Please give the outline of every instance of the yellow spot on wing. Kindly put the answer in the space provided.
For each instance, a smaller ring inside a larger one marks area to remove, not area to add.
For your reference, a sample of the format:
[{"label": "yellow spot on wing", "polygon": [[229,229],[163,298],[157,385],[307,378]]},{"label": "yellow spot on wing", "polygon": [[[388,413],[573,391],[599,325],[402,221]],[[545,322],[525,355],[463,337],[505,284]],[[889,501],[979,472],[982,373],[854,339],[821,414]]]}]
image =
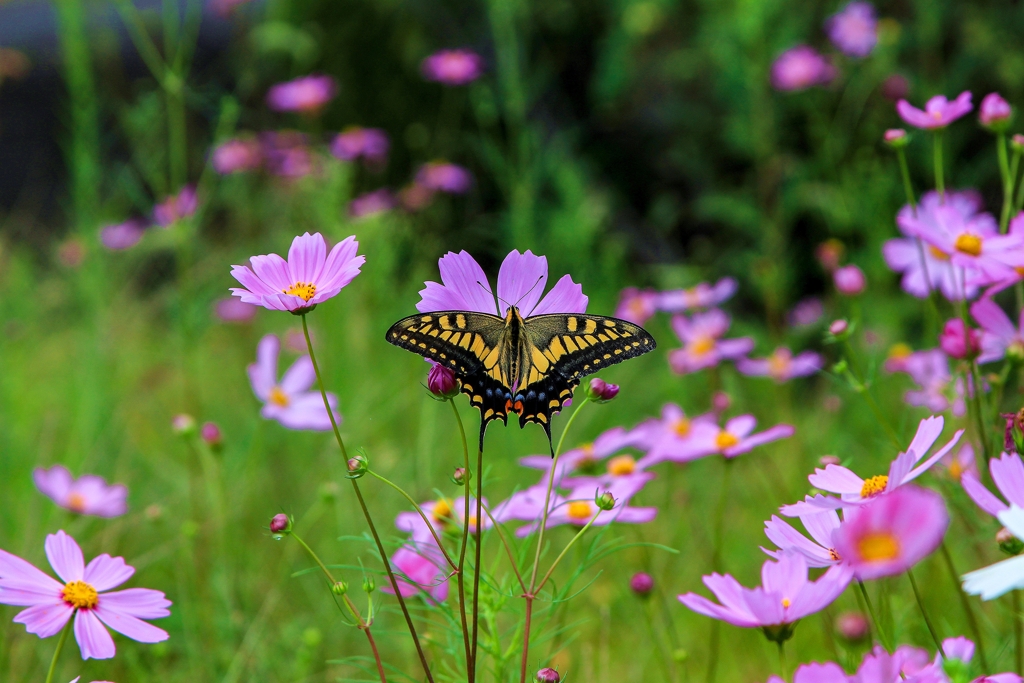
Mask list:
[{"label": "yellow spot on wing", "polygon": [[466,319],[463,314],[459,313],[456,317],[456,326],[460,329],[465,329],[466,325]]},{"label": "yellow spot on wing", "polygon": [[553,362],[556,361],[566,354],[566,349],[558,337],[554,337],[551,341],[548,350],[550,353],[549,357]]},{"label": "yellow spot on wing", "polygon": [[438,323],[443,329],[448,330],[452,329],[450,321],[449,316],[446,315],[439,318]]},{"label": "yellow spot on wing", "polygon": [[470,351],[479,358],[480,358],[485,354],[486,350],[486,345],[483,340],[483,337],[477,334],[474,338]]},{"label": "yellow spot on wing", "polygon": [[586,340],[588,344],[593,345],[597,344],[598,343],[597,339],[593,336],[588,334],[589,335],[585,335],[584,339]]},{"label": "yellow spot on wing", "polygon": [[584,334],[593,334],[597,328],[597,323],[593,320],[587,320],[585,324]]},{"label": "yellow spot on wing", "polygon": [[[563,339],[566,348],[570,353],[578,351],[579,349],[572,337],[564,336]],[[571,318],[570,320],[576,320]]]},{"label": "yellow spot on wing", "polygon": [[446,329],[446,331],[445,331],[440,334],[440,338],[445,341],[449,340],[452,335],[452,332]]},{"label": "yellow spot on wing", "polygon": [[500,354],[500,347],[495,347],[483,360],[484,365],[489,369],[493,368],[497,364]]},{"label": "yellow spot on wing", "polygon": [[573,317],[569,317],[567,320],[567,329],[571,332],[576,332],[578,324],[577,318]]},{"label": "yellow spot on wing", "polygon": [[550,364],[546,356],[538,349],[534,348],[532,354],[532,361],[539,372],[544,373],[548,371]]},{"label": "yellow spot on wing", "polygon": [[468,333],[463,333],[463,336],[461,340],[458,345],[465,349],[469,349],[475,335]]}]

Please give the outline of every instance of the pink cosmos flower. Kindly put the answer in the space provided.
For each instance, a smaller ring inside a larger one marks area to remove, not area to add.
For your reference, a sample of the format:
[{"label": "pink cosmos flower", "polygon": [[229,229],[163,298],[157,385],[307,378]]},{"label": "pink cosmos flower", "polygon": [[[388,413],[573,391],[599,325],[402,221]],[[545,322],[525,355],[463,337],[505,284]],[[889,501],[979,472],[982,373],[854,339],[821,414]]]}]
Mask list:
[{"label": "pink cosmos flower", "polygon": [[345,161],[354,161],[359,158],[363,158],[372,165],[381,165],[386,162],[390,144],[389,139],[385,131],[375,128],[365,128],[353,126],[346,129],[336,136],[331,144],[331,153],[336,157]]},{"label": "pink cosmos flower", "polygon": [[1012,106],[997,93],[993,92],[985,96],[981,103],[979,113],[979,122],[984,126],[989,128],[998,126],[1009,120],[1013,113]]},{"label": "pink cosmos flower", "polygon": [[877,21],[874,8],[869,2],[850,2],[838,13],[830,17],[825,23],[825,30],[833,44],[842,52],[848,56],[862,58],[869,55],[877,43]]},{"label": "pink cosmos flower", "polygon": [[221,175],[256,170],[262,165],[262,155],[260,145],[258,141],[246,138],[229,140],[217,146],[213,151],[211,157],[211,163],[215,171]]},{"label": "pink cosmos flower", "polygon": [[217,318],[223,322],[234,323],[246,323],[250,322],[255,318],[258,308],[256,305],[246,303],[234,297],[229,297],[217,301],[214,306],[214,312]]},{"label": "pink cosmos flower", "polygon": [[[932,412],[942,412],[950,408],[953,415],[958,417],[966,414],[966,404],[964,400],[964,387],[962,378],[954,379],[950,372],[948,358],[941,349],[932,349],[909,353],[898,358],[892,356],[885,362],[885,369],[889,372],[906,372],[920,387],[906,392],[904,399],[908,405],[925,407]],[[952,387],[954,395],[951,402],[949,394]]]},{"label": "pink cosmos flower", "polygon": [[292,131],[270,131],[260,134],[261,154],[268,171],[272,174],[287,179],[294,179],[310,175],[314,170],[314,160],[307,143],[306,135]]},{"label": "pink cosmos flower", "polygon": [[119,224],[105,226],[100,232],[100,240],[102,245],[109,250],[118,251],[127,249],[137,244],[142,238],[146,228],[145,224],[136,219],[131,219]]},{"label": "pink cosmos flower", "polygon": [[939,344],[942,351],[952,358],[960,360],[974,358],[980,353],[981,336],[978,330],[967,327],[961,318],[952,318],[945,323],[939,337]]},{"label": "pink cosmos flower", "polygon": [[[792,683],[849,683],[849,678],[838,664],[831,662],[821,663],[814,662],[800,665],[793,674]],[[782,678],[772,675],[766,683],[786,683]]]},{"label": "pink cosmos flower", "polygon": [[866,288],[866,279],[862,270],[855,265],[850,264],[839,268],[834,271],[833,276],[834,283],[838,292],[846,296],[855,296],[863,293]]},{"label": "pink cosmos flower", "polygon": [[774,514],[765,524],[765,534],[780,550],[774,551],[762,548],[767,555],[779,560],[785,553],[795,553],[801,555],[809,567],[816,568],[833,566],[840,563],[841,559],[835,549],[834,536],[841,524],[839,516],[834,510],[818,510],[805,512],[799,517],[812,540],[808,539],[789,524]]},{"label": "pink cosmos flower", "polygon": [[[514,520],[534,522],[541,518],[544,507],[544,503],[547,493],[547,476],[541,482],[536,485],[514,493],[507,499],[496,505],[492,510],[492,515],[496,521],[503,524]],[[551,510],[564,504],[565,500],[556,490],[552,490],[548,504],[549,515]],[[546,456],[550,461],[550,456]]]},{"label": "pink cosmos flower", "polygon": [[267,93],[267,104],[272,110],[280,112],[298,112],[306,114],[317,114],[337,94],[337,83],[332,77],[324,75],[310,75],[274,85]]},{"label": "pink cosmos flower", "polygon": [[812,351],[806,351],[794,356],[787,347],[778,347],[769,357],[761,359],[742,358],[737,361],[736,366],[741,373],[750,376],[765,376],[770,377],[780,384],[795,377],[808,376],[816,373],[824,366],[824,358],[819,354]]},{"label": "pink cosmos flower", "polygon": [[61,465],[55,465],[49,469],[37,468],[33,471],[33,479],[38,490],[52,500],[59,506],[79,514],[110,518],[122,515],[127,511],[127,488],[120,484],[110,486],[103,478],[96,475],[84,475],[78,479],[74,479],[68,469]]},{"label": "pink cosmos flower", "polygon": [[[972,661],[975,649],[975,644],[964,636],[953,638],[947,638],[942,643],[943,655],[937,653],[932,661],[914,673],[907,680],[911,683],[950,683],[951,679],[946,672],[946,662],[953,660],[958,660],[966,665]],[[971,683],[1020,683],[1022,679],[1016,673],[1002,673],[989,676],[982,676],[975,679]],[[921,656],[915,653],[914,665],[918,664]]]},{"label": "pink cosmos flower", "polygon": [[657,312],[660,295],[653,289],[640,290],[634,287],[629,287],[622,290],[614,316],[641,326],[647,322]]},{"label": "pink cosmos flower", "polygon": [[865,580],[898,574],[908,570],[935,550],[941,542],[949,522],[948,514],[942,497],[935,492],[912,485],[906,485],[890,491],[862,505],[846,508],[843,523],[834,535],[835,548],[844,563],[853,569],[858,579]]},{"label": "pink cosmos flower", "polygon": [[903,129],[887,129],[883,136],[883,141],[891,146],[898,146],[907,141],[907,132]]},{"label": "pink cosmos flower", "polygon": [[437,191],[452,194],[464,194],[471,188],[473,180],[472,176],[468,170],[458,165],[442,161],[433,161],[421,166],[416,176],[416,183],[431,191]]},{"label": "pink cosmos flower", "polygon": [[474,52],[465,49],[441,50],[425,58],[421,66],[423,77],[429,81],[437,82],[450,86],[461,86],[476,80],[482,75],[484,67],[482,58]]},{"label": "pink cosmos flower", "polygon": [[358,243],[352,235],[334,246],[328,255],[326,241],[319,232],[311,235],[307,232],[294,238],[286,261],[277,254],[254,256],[250,258],[252,269],[238,265],[232,267],[231,275],[242,284],[242,288],[231,288],[231,292],[245,303],[261,305],[268,309],[304,313],[336,295],[358,275],[365,260],[364,256],[357,256]]},{"label": "pink cosmos flower", "polygon": [[361,195],[352,199],[350,203],[349,210],[350,215],[354,218],[368,217],[389,211],[395,208],[398,204],[397,200],[391,191],[386,188],[383,188]]},{"label": "pink cosmos flower", "polygon": [[719,429],[716,423],[716,417],[712,412],[690,419],[679,406],[670,403],[663,406],[660,419],[652,419],[644,422],[635,429],[640,439],[637,445],[648,452],[637,464],[642,470],[664,461],[685,462],[709,455],[714,452],[713,440]]},{"label": "pink cosmos flower", "polygon": [[721,304],[733,296],[739,287],[735,279],[727,277],[721,279],[713,285],[702,282],[690,288],[664,291],[657,297],[657,305],[660,310],[670,313],[681,313],[696,309],[710,308]]},{"label": "pink cosmos flower", "polygon": [[[447,598],[449,590],[448,578],[443,557],[437,552],[437,558],[407,546],[403,546],[390,557],[391,563],[394,568],[399,587],[399,591],[403,597],[411,597],[422,591],[426,593],[437,602],[443,602]],[[383,592],[394,594],[394,590],[389,583],[380,587]]]},{"label": "pink cosmos flower", "polygon": [[[1008,268],[1002,273],[988,273],[968,279],[968,285],[991,285],[984,293],[984,297],[992,297],[997,293],[1024,280],[1024,267],[1018,266],[1021,249],[1010,249],[1010,250],[993,254],[992,258],[998,262],[1003,263]],[[1007,234],[1024,239],[1024,211],[1010,220]]]},{"label": "pink cosmos flower", "polygon": [[61,582],[56,581],[26,561],[0,549],[0,604],[28,607],[14,618],[14,622],[24,624],[28,632],[45,639],[60,632],[74,616],[74,631],[83,659],[110,659],[116,654],[114,642],[104,625],[138,642],[153,643],[167,640],[168,633],[141,620],[168,617],[170,603],[162,592],[150,589],[134,588],[110,593],[104,592],[125,583],[136,571],[120,557],[112,558],[108,554],[99,555],[86,566],[80,546],[63,531],[47,536],[45,544],[47,558]]},{"label": "pink cosmos flower", "polygon": [[569,275],[564,275],[542,299],[548,275],[546,257],[534,255],[529,249],[524,253],[514,250],[507,255],[500,267],[497,282],[497,295],[500,303],[496,306],[491,286],[484,271],[468,252],[449,252],[438,261],[442,284],[428,281],[419,293],[421,298],[416,307],[420,313],[454,310],[466,310],[503,316],[509,306],[516,303],[523,317],[556,313],[585,313],[588,299],[583,293],[581,285],[574,283]]},{"label": "pink cosmos flower", "polygon": [[912,106],[904,99],[899,100],[896,105],[897,114],[908,124],[921,129],[932,130],[944,128],[954,121],[964,116],[973,109],[972,96],[969,91],[965,91],[951,102],[943,95],[937,95],[928,100],[923,111]]},{"label": "pink cosmos flower", "polygon": [[824,85],[832,81],[836,75],[836,71],[829,61],[814,49],[805,45],[799,45],[784,52],[776,59],[771,68],[771,84],[775,89],[788,92],[801,91],[817,85]]},{"label": "pink cosmos flower", "polygon": [[974,449],[970,443],[965,443],[957,450],[951,451],[939,461],[939,465],[943,467],[952,480],[958,482],[962,482],[963,477],[968,475],[977,477],[978,473]]},{"label": "pink cosmos flower", "polygon": [[153,210],[153,218],[155,223],[162,227],[167,227],[180,220],[194,215],[198,207],[198,197],[194,186],[188,184],[178,194],[169,196],[162,202],[156,205]]},{"label": "pink cosmos flower", "polygon": [[[332,429],[330,418],[324,406],[322,397],[318,390],[310,390],[316,382],[315,370],[309,356],[299,357],[286,372],[279,383],[277,376],[278,358],[280,347],[278,336],[270,334],[262,338],[257,348],[257,362],[248,367],[248,373],[254,393],[264,404],[260,414],[266,419],[273,419],[289,429],[327,431]],[[328,399],[337,422],[342,420],[337,408],[338,399],[333,393],[327,393]]]},{"label": "pink cosmos flower", "polygon": [[805,502],[782,507],[782,512],[790,517],[815,509],[832,509],[862,505],[883,493],[890,493],[920,476],[949,452],[956,445],[963,433],[962,429],[954,433],[952,439],[925,461],[921,461],[939,438],[944,428],[944,417],[932,416],[921,421],[917,431],[906,451],[899,454],[891,463],[888,475],[878,475],[863,479],[844,466],[832,464],[817,469],[807,478],[812,486],[827,492],[839,494],[840,498],[819,495],[805,498]]},{"label": "pink cosmos flower", "polygon": [[673,330],[685,346],[670,352],[669,361],[673,371],[679,374],[686,374],[717,365],[724,360],[733,360],[745,355],[753,349],[754,343],[752,338],[721,339],[728,329],[730,324],[729,316],[718,308],[701,313],[697,313],[689,318],[679,315],[674,316],[671,323]]},{"label": "pink cosmos flower", "polygon": [[845,566],[834,566],[815,581],[808,581],[808,567],[803,557],[795,554],[784,554],[778,561],[768,560],[762,566],[762,585],[753,589],[742,586],[730,575],[713,574],[703,578],[704,583],[719,600],[720,605],[691,592],[678,597],[681,602],[695,612],[741,627],[782,627],[823,609],[833,602],[845,589],[852,579],[852,572]]},{"label": "pink cosmos flower", "polygon": [[987,363],[1000,360],[1009,355],[1015,359],[1024,359],[1024,311],[1021,312],[1017,328],[1015,327],[1008,316],[995,302],[987,297],[974,303],[971,307],[971,313],[982,329],[980,344],[981,352],[977,359],[979,363]]},{"label": "pink cosmos flower", "polygon": [[[606,469],[609,475],[632,474],[636,467],[628,468],[625,460],[614,463],[610,460],[607,464],[603,462],[611,456],[621,453],[626,447],[638,447],[643,441],[644,433],[639,429],[627,431],[621,427],[615,427],[604,432],[593,441],[563,453],[557,460],[554,481],[555,486],[570,485],[578,478],[596,476]],[[527,467],[542,470],[541,484],[546,485],[553,461],[549,454],[527,456],[520,459],[520,464]],[[565,479],[569,475],[573,479]]]},{"label": "pink cosmos flower", "polygon": [[756,424],[756,418],[752,415],[741,415],[730,419],[721,429],[716,425],[714,430],[704,430],[693,439],[693,448],[723,455],[726,459],[730,459],[746,453],[758,446],[780,439],[792,436],[795,432],[794,426],[783,424],[777,425],[757,434],[752,434]]},{"label": "pink cosmos flower", "polygon": [[[575,486],[551,508],[547,521],[547,528],[567,524],[583,527],[600,511],[594,501],[596,493],[610,493],[616,503],[611,510],[601,511],[592,526],[602,526],[614,523],[624,523],[639,524],[650,522],[656,517],[657,509],[653,507],[632,507],[628,505],[630,501],[655,475],[647,472],[616,478],[605,487],[598,487],[595,491],[595,486],[588,482]],[[543,497],[541,496],[539,505],[520,510],[519,518],[529,518],[536,521],[517,530],[516,535],[521,537],[529,535],[538,528],[543,511]]]},{"label": "pink cosmos flower", "polygon": [[961,478],[963,488],[974,502],[989,515],[996,517],[1012,505],[1024,508],[1024,465],[1019,454],[1003,452],[1000,457],[991,459],[989,463],[989,470],[994,484],[1009,504],[1005,503],[989,491],[980,481],[976,472],[965,473]]},{"label": "pink cosmos flower", "polygon": [[802,300],[796,304],[790,312],[788,317],[790,325],[797,327],[806,327],[816,323],[824,316],[824,311],[822,303],[820,299],[816,297],[811,297]]}]

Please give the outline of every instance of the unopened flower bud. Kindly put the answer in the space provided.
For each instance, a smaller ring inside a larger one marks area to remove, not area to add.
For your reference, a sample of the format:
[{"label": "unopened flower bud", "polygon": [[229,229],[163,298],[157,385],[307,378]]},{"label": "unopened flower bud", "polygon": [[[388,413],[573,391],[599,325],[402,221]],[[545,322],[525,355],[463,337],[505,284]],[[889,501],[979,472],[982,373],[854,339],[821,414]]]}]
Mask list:
[{"label": "unopened flower bud", "polygon": [[195,434],[196,430],[196,421],[192,416],[185,414],[178,414],[172,420],[172,429],[175,434],[186,438]]},{"label": "unopened flower bud", "polygon": [[346,478],[351,479],[357,479],[362,477],[368,472],[368,463],[366,458],[363,454],[359,454],[349,459],[348,459],[346,464],[347,468]]},{"label": "unopened flower bud", "polygon": [[635,573],[630,581],[630,588],[635,594],[641,597],[647,597],[653,589],[654,585],[653,579],[649,574],[642,572]]},{"label": "unopened flower bud", "polygon": [[537,672],[535,679],[537,683],[560,683],[561,678],[558,672],[551,668],[543,668]]},{"label": "unopened flower bud", "polygon": [[616,501],[610,492],[606,491],[603,493],[598,492],[595,497],[595,504],[600,510],[607,511],[613,509],[616,503]]},{"label": "unopened flower bud", "polygon": [[212,422],[206,422],[201,426],[200,435],[203,441],[214,450],[218,450],[222,445],[222,435],[218,425]]},{"label": "unopened flower bud", "polygon": [[459,486],[464,486],[467,481],[468,474],[467,470],[463,467],[456,467],[451,477],[452,482]]},{"label": "unopened flower bud", "polygon": [[590,400],[597,403],[602,403],[614,399],[619,392],[619,385],[610,384],[599,378],[593,378],[590,382],[587,389],[587,395]]},{"label": "unopened flower bud", "polygon": [[880,88],[882,96],[891,101],[895,102],[906,97],[909,92],[909,82],[907,78],[900,74],[892,74],[885,79]]},{"label": "unopened flower bud", "polygon": [[942,350],[949,356],[956,359],[974,359],[980,352],[980,335],[978,331],[967,327],[962,319],[954,318],[947,321],[939,337],[939,344]]},{"label": "unopened flower bud", "polygon": [[459,383],[453,372],[445,366],[434,363],[428,373],[427,386],[429,391],[438,398],[447,399],[457,396],[460,390]]},{"label": "unopened flower bud", "polygon": [[729,394],[723,391],[716,391],[712,397],[712,407],[715,412],[722,413],[729,409],[731,402],[731,398]]},{"label": "unopened flower bud", "polygon": [[340,596],[346,594],[348,590],[348,584],[343,579],[334,583],[331,588],[332,592],[336,595]]},{"label": "unopened flower bud", "polygon": [[904,129],[890,129],[885,131],[883,138],[885,144],[894,149],[899,149],[905,147],[910,142],[910,137]]},{"label": "unopened flower bud", "polygon": [[1024,152],[1024,135],[1016,134],[1011,137],[1010,142],[1011,149],[1018,152]]},{"label": "unopened flower bud", "polygon": [[362,587],[365,593],[372,593],[376,588],[375,579],[372,577],[367,577],[363,578]]},{"label": "unopened flower bud", "polygon": [[817,246],[815,253],[817,259],[825,271],[830,272],[834,271],[838,268],[843,256],[845,249],[843,243],[838,240],[833,238],[825,241]]},{"label": "unopened flower bud", "polygon": [[849,265],[836,269],[833,275],[834,283],[838,292],[846,296],[855,296],[863,293],[866,288],[866,279],[862,270],[855,265]]},{"label": "unopened flower bud", "polygon": [[981,103],[979,111],[979,121],[981,125],[995,132],[1005,132],[1006,129],[1012,117],[1013,112],[1012,108],[1007,101],[998,94],[993,92],[985,96]]},{"label": "unopened flower bud", "polygon": [[273,517],[270,523],[270,531],[276,535],[287,534],[291,529],[291,521],[287,514],[279,513]]},{"label": "unopened flower bud", "polygon": [[1024,541],[1022,541],[1006,528],[1001,528],[997,533],[995,539],[1001,551],[1009,555],[1014,556],[1019,555],[1024,549]]},{"label": "unopened flower bud", "polygon": [[826,467],[829,465],[839,465],[841,461],[837,456],[833,455],[824,455],[818,460],[822,467]]},{"label": "unopened flower bud", "polygon": [[850,643],[859,643],[866,639],[870,631],[869,623],[865,615],[859,612],[844,612],[837,617],[835,623],[835,630],[843,639]]},{"label": "unopened flower bud", "polygon": [[845,334],[849,328],[848,322],[844,319],[839,319],[832,322],[829,327],[829,333],[835,337],[839,337]]}]

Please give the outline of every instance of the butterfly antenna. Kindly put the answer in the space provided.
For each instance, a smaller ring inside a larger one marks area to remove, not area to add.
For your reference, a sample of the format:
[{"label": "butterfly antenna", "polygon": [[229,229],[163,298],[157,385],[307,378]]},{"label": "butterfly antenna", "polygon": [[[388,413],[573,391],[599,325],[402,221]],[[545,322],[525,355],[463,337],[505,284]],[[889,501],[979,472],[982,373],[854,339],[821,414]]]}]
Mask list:
[{"label": "butterfly antenna", "polygon": [[540,276],[531,288],[524,293],[517,301],[515,305],[517,307],[522,300],[531,293],[534,288],[544,279],[543,276]]},{"label": "butterfly antenna", "polygon": [[[494,296],[493,292],[488,288],[485,284],[478,280],[477,284],[486,291],[489,295]],[[499,303],[503,303],[508,307],[508,303],[503,300],[499,295],[497,298]]]}]

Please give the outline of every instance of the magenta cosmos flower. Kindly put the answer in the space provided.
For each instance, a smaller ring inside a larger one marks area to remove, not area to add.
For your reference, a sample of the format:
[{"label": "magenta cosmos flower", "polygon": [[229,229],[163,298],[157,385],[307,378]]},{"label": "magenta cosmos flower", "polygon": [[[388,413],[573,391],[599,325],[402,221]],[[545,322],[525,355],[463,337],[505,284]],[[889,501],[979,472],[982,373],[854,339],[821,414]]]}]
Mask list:
[{"label": "magenta cosmos flower", "polygon": [[976,473],[965,473],[961,478],[961,482],[966,492],[980,508],[991,516],[996,517],[1012,505],[1024,508],[1024,465],[1019,454],[1003,452],[1000,457],[991,459],[989,463],[989,468],[993,483],[1009,504],[1005,503],[993,494],[980,482]]},{"label": "magenta cosmos flower", "polygon": [[967,326],[961,318],[952,318],[945,323],[939,335],[939,345],[943,352],[952,358],[960,360],[974,358],[980,353],[981,337],[980,332]]},{"label": "magenta cosmos flower", "polygon": [[362,158],[373,165],[380,165],[386,162],[389,149],[389,140],[385,131],[375,128],[365,128],[354,126],[346,129],[336,136],[331,144],[331,151],[334,156],[345,161],[353,161]]},{"label": "magenta cosmos flower", "polygon": [[422,73],[425,79],[451,86],[461,86],[476,80],[482,75],[484,67],[482,58],[474,52],[464,49],[454,49],[452,50],[442,50],[431,55],[424,59],[421,66]]},{"label": "magenta cosmos flower", "polygon": [[941,496],[932,491],[909,484],[879,496],[864,505],[847,508],[844,513],[844,521],[834,535],[835,549],[845,564],[853,569],[858,579],[865,580],[898,574],[908,570],[935,550],[941,542],[949,522],[947,510]]},{"label": "magenta cosmos flower", "polygon": [[713,309],[706,312],[695,314],[689,318],[679,315],[674,316],[671,323],[673,330],[684,345],[682,349],[677,349],[670,352],[669,357],[670,366],[677,374],[686,374],[717,365],[724,360],[734,360],[750,352],[754,346],[754,340],[749,337],[730,339],[722,339],[730,324],[730,317],[719,309]]},{"label": "magenta cosmos flower", "polygon": [[[553,506],[548,515],[547,528],[568,524],[581,527],[594,519],[593,526],[603,526],[614,523],[644,524],[651,521],[656,517],[657,509],[653,507],[630,507],[629,502],[655,475],[651,473],[641,473],[613,480],[608,486],[595,488],[591,483],[579,484],[572,489]],[[516,535],[521,537],[526,536],[538,529],[543,510],[543,497],[541,504],[521,511],[517,517],[532,519],[536,522],[517,529]],[[600,511],[595,502],[595,496],[609,493],[615,501],[613,509]]]},{"label": "magenta cosmos flower", "polygon": [[721,454],[728,459],[747,453],[756,447],[776,440],[792,436],[795,432],[794,426],[783,424],[777,425],[757,434],[752,434],[756,424],[756,418],[752,415],[741,415],[730,419],[723,428],[715,425],[715,429],[703,431],[693,439],[693,447],[702,451]]},{"label": "magenta cosmos flower", "polygon": [[660,419],[649,419],[634,429],[639,437],[638,446],[648,452],[638,464],[642,470],[664,461],[685,462],[709,455],[714,452],[713,439],[719,430],[714,413],[704,414],[690,419],[679,406],[670,403],[663,406]]},{"label": "magenta cosmos flower", "polygon": [[239,138],[225,141],[214,149],[211,156],[211,163],[215,171],[221,175],[256,170],[262,165],[262,154],[259,142],[250,138]]},{"label": "magenta cosmos flower", "polygon": [[547,294],[542,297],[548,276],[547,257],[534,255],[529,249],[524,254],[515,249],[507,255],[500,267],[497,282],[498,306],[485,272],[467,251],[449,252],[438,261],[442,284],[428,281],[419,293],[421,298],[416,307],[422,313],[452,310],[466,310],[503,316],[510,305],[517,305],[522,316],[562,313],[584,313],[589,299],[583,294],[581,285],[574,283],[569,275],[563,276]]},{"label": "magenta cosmos flower", "polygon": [[863,293],[866,288],[866,279],[862,270],[857,266],[852,264],[838,268],[834,271],[833,276],[834,283],[838,292],[845,296],[855,296]]},{"label": "magenta cosmos flower", "polygon": [[827,84],[832,81],[836,74],[836,70],[827,59],[814,49],[805,45],[799,45],[784,52],[776,59],[771,68],[771,84],[775,89],[788,92],[805,90],[814,86]]},{"label": "magenta cosmos flower", "polygon": [[450,194],[464,194],[471,188],[473,180],[472,176],[468,170],[461,166],[443,161],[433,161],[421,166],[416,176],[416,184],[433,192],[442,192]]},{"label": "magenta cosmos flower", "polygon": [[122,223],[106,226],[100,230],[100,240],[102,245],[109,250],[116,251],[126,250],[137,244],[143,238],[146,226],[141,220],[131,219]]},{"label": "magenta cosmos flower", "polygon": [[[952,415],[959,417],[965,414],[964,387],[962,378],[954,379],[950,372],[948,357],[941,349],[933,349],[914,352],[897,345],[886,361],[884,367],[887,372],[906,372],[920,387],[906,392],[904,399],[908,405],[924,407],[933,412],[941,412],[951,408]],[[951,400],[950,395],[951,391],[955,394]]]},{"label": "magenta cosmos flower", "polygon": [[[332,429],[331,422],[319,391],[311,389],[316,382],[315,370],[309,356],[299,357],[278,382],[277,376],[278,358],[280,347],[278,336],[270,334],[262,338],[257,348],[257,362],[247,368],[253,392],[264,404],[260,414],[266,419],[275,420],[289,429],[324,431]],[[327,396],[336,420],[340,424],[341,418],[337,408],[338,397],[328,392]]]},{"label": "magenta cosmos flower", "polygon": [[316,114],[331,100],[335,97],[337,90],[337,83],[332,77],[324,75],[310,75],[275,85],[267,93],[267,104],[273,110],[281,112],[298,112],[306,114]]},{"label": "magenta cosmos flower", "polygon": [[[864,504],[880,494],[892,492],[917,478],[935,464],[956,445],[963,433],[962,429],[954,433],[952,439],[925,461],[921,461],[939,438],[944,428],[944,417],[934,416],[921,421],[917,431],[906,451],[899,454],[892,462],[887,475],[878,475],[863,479],[844,466],[831,464],[823,469],[819,468],[807,478],[812,486],[823,491],[840,495],[839,499],[820,495],[806,498],[804,502],[820,509],[833,509],[843,506],[854,506]],[[809,508],[799,504],[783,507],[784,514],[798,513]]]},{"label": "magenta cosmos flower", "polygon": [[232,267],[232,276],[242,284],[243,288],[231,288],[232,293],[246,303],[261,305],[268,309],[304,313],[337,294],[357,276],[365,260],[365,256],[357,256],[358,244],[353,235],[334,246],[328,255],[326,241],[320,233],[306,233],[293,239],[287,262],[277,254],[254,256],[249,259],[253,269],[237,265]]},{"label": "magenta cosmos flower", "polygon": [[1016,328],[1004,311],[991,299],[986,298],[974,303],[971,307],[971,314],[982,328],[981,341],[981,352],[978,358],[978,363],[987,363],[997,361],[1009,355],[1016,360],[1024,360],[1024,312],[1023,310]]},{"label": "magenta cosmos flower", "polygon": [[15,617],[14,622],[24,624],[28,632],[45,639],[60,632],[74,616],[74,631],[83,659],[110,659],[116,654],[114,642],[104,625],[138,642],[153,643],[167,640],[168,633],[141,620],[168,617],[170,603],[162,592],[149,589],[135,588],[109,593],[105,592],[122,584],[132,576],[135,570],[120,557],[112,558],[104,553],[85,565],[81,549],[75,541],[63,531],[47,536],[45,544],[47,558],[61,582],[56,581],[26,561],[0,549],[0,604],[28,607]]},{"label": "magenta cosmos flower", "polygon": [[742,586],[732,576],[715,574],[703,578],[704,583],[719,600],[720,605],[691,592],[678,597],[681,602],[695,612],[741,627],[783,627],[829,606],[845,589],[853,576],[846,566],[833,567],[815,581],[808,581],[808,567],[802,556],[786,553],[778,561],[768,560],[762,566],[762,585],[753,589]]},{"label": "magenta cosmos flower", "polygon": [[615,317],[643,326],[658,310],[660,294],[652,289],[641,290],[634,287],[629,287],[622,290],[615,312]]},{"label": "magenta cosmos flower", "polygon": [[169,196],[162,202],[156,205],[153,210],[153,218],[155,223],[162,227],[167,227],[180,220],[194,215],[198,207],[198,197],[194,186],[189,185],[185,187],[176,195]]},{"label": "magenta cosmos flower", "polygon": [[874,8],[869,2],[851,2],[836,14],[831,16],[825,23],[825,30],[833,44],[842,52],[848,56],[862,58],[869,55],[877,43],[877,21]]},{"label": "magenta cosmos flower", "polygon": [[834,536],[841,524],[839,516],[834,510],[808,511],[799,517],[811,540],[800,533],[791,525],[775,515],[765,523],[765,534],[780,550],[774,551],[762,548],[767,555],[779,560],[785,553],[795,553],[801,555],[809,567],[816,568],[827,567],[839,564],[841,559],[835,549]]},{"label": "magenta cosmos flower", "polygon": [[267,170],[274,175],[288,179],[294,179],[310,175],[314,170],[314,158],[308,146],[306,135],[292,131],[269,131],[260,134],[261,155],[266,164]]},{"label": "magenta cosmos flower", "polygon": [[[832,662],[821,663],[813,662],[801,665],[794,671],[792,683],[849,683],[850,679],[839,665]],[[769,677],[767,683],[786,683],[782,678],[773,675]],[[892,683],[888,681],[884,683]]]},{"label": "magenta cosmos flower", "polygon": [[778,347],[771,355],[764,359],[742,358],[737,361],[737,369],[743,374],[750,376],[765,376],[770,377],[779,383],[785,382],[795,377],[808,376],[816,373],[824,366],[824,360],[817,352],[806,351],[794,356],[787,347]]},{"label": "magenta cosmos flower", "polygon": [[671,313],[680,313],[698,309],[710,308],[721,304],[733,296],[739,287],[735,279],[727,277],[721,279],[713,285],[702,282],[690,288],[663,291],[658,297],[657,305],[660,310]]},{"label": "magenta cosmos flower", "polygon": [[74,479],[68,469],[61,465],[55,465],[49,469],[37,468],[33,471],[33,480],[39,491],[51,499],[59,506],[79,514],[111,518],[125,514],[127,510],[127,488],[122,484],[110,485],[102,478],[96,475],[84,475],[78,479]]},{"label": "magenta cosmos flower", "polygon": [[[437,602],[443,602],[447,598],[449,590],[448,581],[449,575],[445,570],[445,561],[435,546],[435,553],[424,553],[408,546],[403,546],[391,556],[391,563],[394,568],[399,587],[399,591],[403,597],[411,597],[423,591]],[[391,584],[386,584],[381,587],[382,592],[394,594]]]},{"label": "magenta cosmos flower", "polygon": [[1006,123],[1012,117],[1013,111],[1009,103],[997,93],[993,92],[985,96],[981,103],[979,113],[979,121],[983,126],[995,129]]},{"label": "magenta cosmos flower", "polygon": [[908,124],[921,129],[931,130],[944,128],[954,121],[964,116],[973,109],[972,96],[969,91],[964,91],[955,100],[949,101],[944,95],[937,95],[928,100],[923,111],[912,106],[904,99],[899,100],[896,105],[897,114]]}]

